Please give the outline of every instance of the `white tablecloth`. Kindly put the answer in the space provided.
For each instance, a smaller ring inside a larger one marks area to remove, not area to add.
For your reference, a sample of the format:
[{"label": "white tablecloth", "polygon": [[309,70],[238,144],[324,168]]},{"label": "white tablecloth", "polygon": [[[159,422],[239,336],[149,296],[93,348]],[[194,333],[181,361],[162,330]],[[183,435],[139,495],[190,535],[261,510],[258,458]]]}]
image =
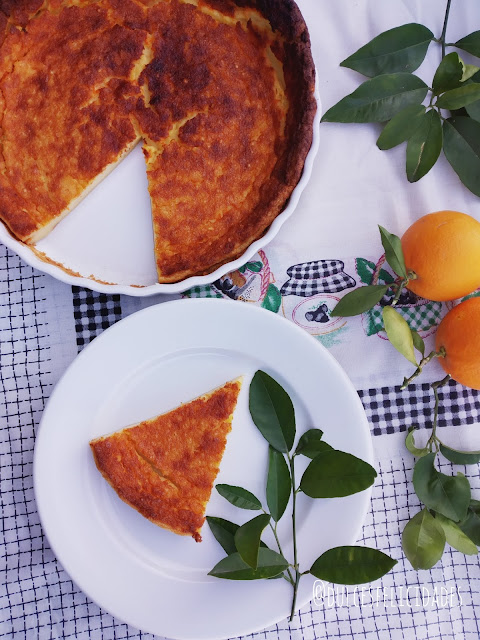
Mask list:
[{"label": "white tablecloth", "polygon": [[[362,398],[371,426],[379,476],[374,487],[371,508],[359,543],[378,547],[399,560],[392,573],[371,587],[362,604],[351,599],[312,603],[297,614],[291,624],[285,621],[252,637],[291,639],[331,638],[377,640],[412,638],[470,640],[480,636],[476,611],[480,602],[480,569],[477,557],[467,557],[448,548],[441,562],[432,571],[414,572],[403,557],[400,544],[401,529],[420,506],[411,486],[413,459],[402,446],[409,425],[428,426],[433,402],[427,383],[442,376],[438,364],[433,364],[417,384],[400,393],[396,387],[411,368],[382,337],[374,315],[324,323],[306,320],[305,312],[333,302],[345,292],[313,288],[307,296],[292,291],[292,266],[314,261],[338,260],[344,263],[345,282],[360,285],[380,276],[382,248],[377,227],[378,223],[399,235],[418,216],[441,209],[457,209],[480,218],[480,201],[464,188],[443,157],[426,177],[412,186],[405,180],[405,145],[384,153],[375,147],[380,125],[321,124],[320,147],[311,179],[296,211],[273,242],[253,259],[258,265],[242,274],[249,283],[245,296],[264,307],[269,284],[274,295],[273,311],[301,324],[328,348],[346,370]],[[32,465],[35,429],[53,386],[82,347],[110,324],[145,306],[163,301],[162,295],[147,300],[97,294],[65,285],[30,268],[4,247],[0,247],[0,487],[1,493],[0,638],[19,640],[75,639],[88,640],[152,639],[151,635],[135,630],[105,613],[73,584],[47,545],[36,510],[32,484]],[[300,4],[310,29],[323,109],[328,108],[364,80],[358,73],[338,67],[340,61],[381,31],[408,22],[423,22],[439,36],[446,4],[437,0],[334,0],[301,0]],[[439,424],[445,439],[464,447],[479,448],[480,395],[451,382],[441,393],[442,406]],[[480,4],[475,0],[453,0],[447,40],[452,41],[480,27]],[[428,337],[447,308],[444,304],[410,310],[422,333]],[[440,60],[440,47],[434,42],[418,74],[428,82]],[[474,491],[480,491],[479,466],[466,468]],[[190,296],[224,296],[216,286],[188,292]],[[435,600],[435,586],[454,594],[446,603]],[[444,463],[444,470],[451,474],[452,465]]]}]

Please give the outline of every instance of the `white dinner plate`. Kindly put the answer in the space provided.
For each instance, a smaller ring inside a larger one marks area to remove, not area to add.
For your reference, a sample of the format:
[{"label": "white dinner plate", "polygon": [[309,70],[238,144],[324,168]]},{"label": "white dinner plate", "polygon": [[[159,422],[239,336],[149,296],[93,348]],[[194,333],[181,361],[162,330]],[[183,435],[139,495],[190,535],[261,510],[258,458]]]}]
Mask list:
[{"label": "white dinner plate", "polygon": [[[0,220],[0,241],[16,253],[28,264],[66,283],[89,288],[104,293],[148,296],[161,293],[170,294],[182,292],[192,287],[205,285],[242,266],[273,239],[297,207],[301,195],[310,178],[314,159],[317,153],[321,110],[317,81],[315,94],[317,110],[313,125],[312,145],[306,157],[302,174],[285,207],[261,237],[250,245],[240,257],[225,264],[205,275],[190,277],[177,283],[159,283],[155,264],[151,209],[145,162],[140,144],[63,220],[43,239],[36,244],[34,248],[19,241],[11,235],[6,226]],[[301,10],[303,0],[297,0]]]},{"label": "white dinner plate", "polygon": [[[291,587],[284,579],[243,582],[219,580],[206,574],[225,554],[205,524],[201,544],[159,528],[121,501],[96,469],[88,443],[92,439],[163,412],[242,375],[244,380],[217,482],[244,486],[264,501],[268,446],[252,422],[248,408],[248,386],[255,371],[261,368],[277,379],[291,395],[296,411],[297,435],[314,426],[322,429],[329,444],[372,462],[372,448],[368,424],[358,395],[341,367],[320,343],[292,323],[265,310],[243,303],[211,299],[178,300],[150,307],[123,320],[101,334],[74,361],[56,387],[43,414],[35,448],[34,479],[37,506],[46,535],[61,564],[78,586],[104,609],[125,622],[150,633],[181,639],[224,638],[251,633],[288,617],[291,604]],[[313,500],[300,493],[297,502],[300,569],[306,570],[327,547],[354,543],[360,531],[369,502],[369,490],[343,499]],[[214,491],[206,513],[242,523],[255,514],[234,508]],[[280,522],[279,533],[287,557],[292,558],[290,523],[288,510]],[[313,578],[305,575],[300,584],[298,608],[312,599]],[[298,479],[307,464],[297,459]],[[274,548],[275,544],[267,534],[264,540]]]}]

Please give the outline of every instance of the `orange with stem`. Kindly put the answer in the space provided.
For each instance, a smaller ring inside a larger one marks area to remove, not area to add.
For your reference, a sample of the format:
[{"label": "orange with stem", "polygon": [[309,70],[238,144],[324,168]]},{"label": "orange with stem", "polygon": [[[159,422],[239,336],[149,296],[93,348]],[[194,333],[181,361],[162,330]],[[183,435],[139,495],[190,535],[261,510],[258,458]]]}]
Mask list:
[{"label": "orange with stem", "polygon": [[471,216],[460,212],[447,210],[425,215],[408,228],[401,240],[407,271],[415,273],[415,277],[408,282],[408,288],[416,294],[429,300],[444,301],[460,298],[472,292],[480,286],[480,222]]}]

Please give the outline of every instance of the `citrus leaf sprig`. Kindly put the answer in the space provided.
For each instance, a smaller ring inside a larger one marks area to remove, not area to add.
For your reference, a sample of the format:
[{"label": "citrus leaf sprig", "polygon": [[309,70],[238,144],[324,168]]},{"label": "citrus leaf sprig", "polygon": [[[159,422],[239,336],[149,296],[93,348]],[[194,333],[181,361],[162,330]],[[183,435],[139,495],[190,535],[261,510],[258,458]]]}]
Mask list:
[{"label": "citrus leaf sprig", "polygon": [[[446,543],[465,554],[472,555],[479,553],[476,545],[480,545],[480,503],[472,499],[469,481],[462,473],[452,477],[436,471],[434,464],[439,453],[454,464],[467,465],[480,463],[480,451],[458,451],[444,444],[437,435],[439,400],[438,390],[450,380],[450,374],[431,384],[435,400],[431,434],[423,448],[415,445],[415,427],[409,427],[405,442],[406,449],[418,459],[414,467],[413,476],[414,489],[424,508],[412,517],[405,527],[402,536],[402,546],[405,554],[414,569],[430,569],[441,559]],[[330,315],[356,315],[374,307],[390,288],[395,294],[389,306],[385,306],[382,313],[385,331],[389,340],[398,352],[416,367],[414,373],[403,381],[399,389],[404,389],[421,374],[424,367],[432,360],[446,355],[444,348],[425,355],[425,344],[421,337],[394,308],[403,289],[417,275],[407,271],[400,238],[379,227],[387,262],[398,277],[391,285],[361,287],[345,295]],[[372,289],[379,292],[376,296],[372,295]],[[417,362],[416,350],[421,356]]]},{"label": "citrus leaf sprig", "polygon": [[[322,122],[363,123],[375,122],[386,123],[377,141],[378,148],[386,151],[406,141],[406,172],[409,182],[416,182],[428,173],[435,164],[443,150],[448,161],[466,187],[476,195],[480,195],[480,70],[478,66],[465,64],[456,51],[446,54],[445,47],[454,47],[480,58],[480,31],[476,31],[453,43],[446,43],[447,24],[452,0],[447,0],[444,24],[441,36],[437,39],[426,26],[414,23],[406,24],[383,32],[343,61],[340,65],[354,70],[370,78],[329,109],[322,117]],[[440,43],[442,50],[442,59],[436,71],[430,87],[413,73],[422,63],[432,42]],[[449,112],[445,118],[443,111]]]},{"label": "citrus leaf sprig", "polygon": [[[243,509],[263,512],[241,525],[217,517],[207,516],[207,521],[214,536],[227,554],[208,574],[220,578],[234,580],[248,580],[282,578],[291,584],[293,591],[290,621],[295,612],[299,582],[302,576],[309,573],[318,578],[340,584],[357,584],[376,580],[392,569],[396,561],[376,549],[358,546],[339,546],[324,552],[307,571],[300,571],[298,556],[298,544],[296,532],[296,500],[299,493],[315,498],[343,497],[362,491],[372,485],[377,473],[370,464],[350,454],[334,449],[323,440],[323,432],[319,429],[311,429],[302,434],[293,453],[296,431],[294,407],[290,397],[279,383],[263,371],[257,371],[252,380],[249,392],[249,407],[253,421],[269,445],[269,458],[266,487],[266,500],[268,511],[264,509],[260,500],[249,491],[241,487],[222,484],[216,485],[217,491],[234,506]],[[291,497],[292,505],[293,563],[286,560],[277,532],[278,522],[285,512]],[[305,456],[311,460],[297,485],[295,474],[295,458]],[[268,526],[272,532],[278,551],[268,548],[260,537]]]}]

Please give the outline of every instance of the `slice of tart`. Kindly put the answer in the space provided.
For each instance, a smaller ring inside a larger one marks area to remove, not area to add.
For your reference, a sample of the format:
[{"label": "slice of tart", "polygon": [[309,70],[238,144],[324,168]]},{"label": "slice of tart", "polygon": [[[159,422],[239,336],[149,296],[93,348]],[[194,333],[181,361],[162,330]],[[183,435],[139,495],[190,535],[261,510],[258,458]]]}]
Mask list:
[{"label": "slice of tart", "polygon": [[226,438],[231,429],[233,415],[241,385],[241,379],[232,381],[169,412],[103,437],[92,440],[90,444],[97,468],[122,500],[157,525],[180,535],[192,536],[197,542],[201,541],[200,531],[205,519],[205,511],[226,445]]}]

